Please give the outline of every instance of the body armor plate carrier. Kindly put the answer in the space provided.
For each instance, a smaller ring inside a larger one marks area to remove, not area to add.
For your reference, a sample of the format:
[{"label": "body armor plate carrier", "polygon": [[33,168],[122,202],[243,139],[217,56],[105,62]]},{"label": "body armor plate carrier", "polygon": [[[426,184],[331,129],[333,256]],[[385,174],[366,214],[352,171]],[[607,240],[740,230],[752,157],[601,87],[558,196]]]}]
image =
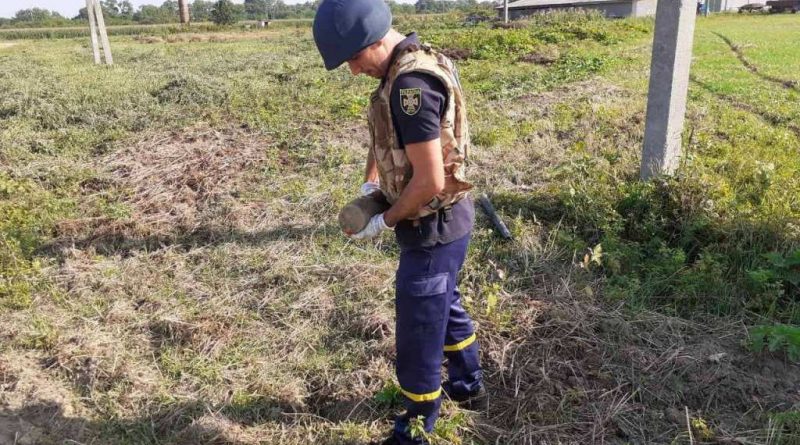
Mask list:
[{"label": "body armor plate carrier", "polygon": [[447,107],[440,123],[441,130],[440,137],[445,177],[445,188],[427,204],[421,208],[416,216],[410,219],[418,219],[448,207],[462,199],[473,186],[466,181],[464,164],[467,159],[470,143],[464,98],[457,71],[454,65],[448,58],[426,46],[411,45],[395,58],[384,81],[371,96],[368,117],[371,139],[370,149],[376,162],[380,178],[380,187],[390,204],[394,204],[398,199],[413,175],[412,167],[404,149],[400,146],[393,123],[390,105],[390,96],[394,82],[399,75],[411,72],[419,72],[431,75],[441,81],[448,94]]}]

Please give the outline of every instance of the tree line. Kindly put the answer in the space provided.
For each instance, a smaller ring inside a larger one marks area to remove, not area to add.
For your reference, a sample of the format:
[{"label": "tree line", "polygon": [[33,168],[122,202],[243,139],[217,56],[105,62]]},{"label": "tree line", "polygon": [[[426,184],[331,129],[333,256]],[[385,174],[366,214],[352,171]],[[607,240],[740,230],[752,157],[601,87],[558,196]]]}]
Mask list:
[{"label": "tree line", "polygon": [[[189,3],[192,22],[212,21],[222,24],[231,24],[241,20],[256,20],[312,18],[321,0],[316,0],[295,4],[287,4],[282,0],[245,0],[243,4],[236,4],[228,0],[194,0]],[[166,0],[160,6],[152,5],[141,5],[136,9],[129,0],[100,0],[106,21],[110,24],[154,24],[179,22],[178,0]],[[70,18],[65,17],[57,12],[39,8],[24,9],[17,11],[13,18],[0,18],[0,27],[27,27],[74,26],[88,20],[86,7],[80,9],[77,16]],[[465,0],[419,0],[415,3],[399,3],[393,0],[387,1],[394,14],[441,13],[456,10],[466,11],[481,7],[493,6],[491,1]]]}]

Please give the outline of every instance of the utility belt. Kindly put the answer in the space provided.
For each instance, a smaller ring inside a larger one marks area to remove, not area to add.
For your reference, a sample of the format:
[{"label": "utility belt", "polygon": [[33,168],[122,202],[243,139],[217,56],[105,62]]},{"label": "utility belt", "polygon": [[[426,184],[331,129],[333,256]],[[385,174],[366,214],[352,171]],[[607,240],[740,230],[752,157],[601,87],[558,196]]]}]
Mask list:
[{"label": "utility belt", "polygon": [[474,222],[474,207],[470,196],[466,200],[462,199],[451,205],[444,206],[435,212],[415,220],[408,219],[398,222],[395,228],[396,237],[401,250],[410,248],[429,247],[439,244],[446,244],[471,233]]},{"label": "utility belt", "polygon": [[443,207],[439,209],[434,213],[432,213],[421,218],[412,219],[408,220],[411,221],[413,227],[417,227],[421,225],[422,220],[437,218],[441,215],[444,222],[450,222],[453,218],[453,214],[452,210],[454,205],[461,201],[460,200],[456,202]]},{"label": "utility belt", "polygon": [[[444,222],[450,222],[453,218],[453,207],[459,203],[464,199],[469,197],[469,193],[463,193],[459,199],[446,205],[439,208],[436,212],[432,213],[420,218],[409,219],[412,223],[412,227],[418,227],[421,223],[422,220],[428,220],[434,218],[438,218],[441,214]],[[438,200],[438,196],[431,201],[432,202]]]}]

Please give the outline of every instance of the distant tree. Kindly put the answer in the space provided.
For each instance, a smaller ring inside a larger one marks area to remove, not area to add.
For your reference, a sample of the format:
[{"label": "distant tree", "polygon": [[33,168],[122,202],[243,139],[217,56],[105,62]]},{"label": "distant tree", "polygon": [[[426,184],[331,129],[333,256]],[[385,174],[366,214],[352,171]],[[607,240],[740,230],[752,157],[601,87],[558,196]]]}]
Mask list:
[{"label": "distant tree", "polygon": [[134,12],[134,8],[129,0],[123,0],[119,5],[119,13],[120,17],[128,19],[132,19]]},{"label": "distant tree", "polygon": [[53,17],[54,14],[59,17],[61,16],[56,13],[52,13],[48,9],[34,8],[29,9],[25,9],[17,11],[14,18],[14,21],[19,22],[43,22]]},{"label": "distant tree", "polygon": [[170,15],[175,15],[173,16],[178,17],[179,13],[179,6],[177,0],[165,0],[160,7],[161,10]]},{"label": "distant tree", "polygon": [[229,0],[219,0],[215,3],[211,13],[211,20],[218,25],[231,25],[237,23],[237,15],[235,5]]},{"label": "distant tree", "polygon": [[177,22],[178,19],[177,12],[172,13],[169,8],[163,8],[151,5],[142,5],[137,12],[133,14],[133,21],[144,24],[151,24],[162,23]]},{"label": "distant tree", "polygon": [[142,5],[134,14],[134,21],[146,24],[157,23],[159,22],[160,12],[158,7],[151,5]]},{"label": "distant tree", "polygon": [[271,0],[245,0],[244,5],[245,13],[247,18],[252,20],[256,20],[264,18],[269,18],[270,15],[269,12],[274,2]]},{"label": "distant tree", "polygon": [[213,5],[212,1],[196,0],[190,5],[190,13],[194,21],[205,21],[210,20],[210,16]]},{"label": "distant tree", "polygon": [[473,11],[476,7],[488,8],[494,5],[488,1],[484,1],[479,4],[477,0],[418,0],[414,5],[416,13],[441,13],[455,10],[464,11]]},{"label": "distant tree", "polygon": [[31,8],[17,11],[12,19],[3,22],[8,25],[18,27],[37,26],[41,26],[45,27],[66,25],[70,24],[70,20],[62,16],[57,12],[39,8]]},{"label": "distant tree", "polygon": [[413,4],[403,3],[399,3],[393,0],[388,0],[387,3],[389,6],[391,11],[394,15],[401,14],[412,14],[415,12],[415,8]]},{"label": "distant tree", "polygon": [[415,11],[418,13],[426,13],[433,12],[434,7],[436,2],[433,0],[418,0],[415,4]]},{"label": "distant tree", "polygon": [[119,4],[117,0],[102,0],[101,5],[104,15],[110,17],[117,17],[120,13],[120,9]]},{"label": "distant tree", "polygon": [[273,5],[272,12],[272,18],[279,19],[287,18],[290,11],[290,6],[286,5],[282,0],[276,0]]}]

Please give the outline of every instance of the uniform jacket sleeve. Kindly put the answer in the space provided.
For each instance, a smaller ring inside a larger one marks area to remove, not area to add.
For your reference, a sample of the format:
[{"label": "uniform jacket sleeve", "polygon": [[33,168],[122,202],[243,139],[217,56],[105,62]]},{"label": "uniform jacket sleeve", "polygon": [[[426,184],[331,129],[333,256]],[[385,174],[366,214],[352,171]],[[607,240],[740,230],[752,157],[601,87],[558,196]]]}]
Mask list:
[{"label": "uniform jacket sleeve", "polygon": [[393,121],[400,140],[400,145],[404,147],[409,144],[429,141],[440,137],[440,125],[441,117],[446,110],[447,98],[445,87],[439,80],[428,74],[411,72],[398,77],[392,87],[391,96],[391,108]]}]

